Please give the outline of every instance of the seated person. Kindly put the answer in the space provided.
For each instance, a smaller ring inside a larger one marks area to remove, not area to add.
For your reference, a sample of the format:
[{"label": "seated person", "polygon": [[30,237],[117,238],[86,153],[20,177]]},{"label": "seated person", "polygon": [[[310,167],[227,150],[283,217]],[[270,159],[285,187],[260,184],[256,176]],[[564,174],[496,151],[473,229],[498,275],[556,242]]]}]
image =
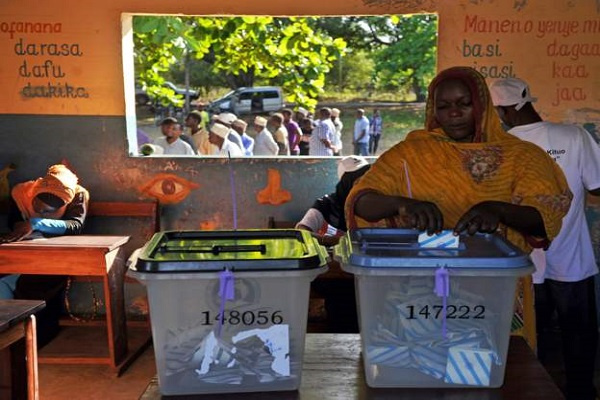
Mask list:
[{"label": "seated person", "polygon": [[368,171],[370,166],[366,159],[360,156],[346,156],[338,164],[338,175],[339,181],[334,192],[317,199],[301,220],[296,225],[296,229],[310,230],[320,243],[325,246],[332,246],[337,244],[340,236],[344,234],[347,229],[344,213],[344,203],[355,181]]},{"label": "seated person", "polygon": [[[347,229],[344,214],[344,205],[346,198],[355,182],[370,169],[370,165],[364,157],[351,155],[343,158],[338,164],[338,175],[339,181],[336,186],[336,191],[317,199],[301,220],[296,225],[296,229],[310,230],[320,243],[325,246],[335,246]],[[324,298],[327,317],[327,331],[333,333],[357,333],[358,328],[354,284],[353,279],[325,279],[312,281],[310,288]]]},{"label": "seated person", "polygon": [[[11,192],[11,205],[8,220],[11,232],[0,237],[0,243],[5,243],[26,240],[35,232],[47,236],[71,235],[81,233],[86,216],[90,194],[77,183],[79,179],[65,165],[58,164],[50,167],[44,177],[15,185]],[[38,345],[42,346],[58,333],[58,322],[62,309],[62,292],[66,285],[67,277],[54,275],[10,275],[0,278],[0,298],[30,299],[46,301],[46,307],[37,314]],[[40,271],[43,272],[43,260],[40,260]]]},{"label": "seated person", "polygon": [[[559,231],[572,197],[563,174],[556,163],[543,150],[532,144],[518,139],[505,132],[495,111],[483,76],[474,69],[466,67],[454,67],[439,73],[429,86],[424,129],[411,132],[406,138],[380,156],[370,169],[352,189],[346,201],[346,216],[349,227],[380,225],[395,227],[414,228],[431,234],[450,228],[457,235],[464,232],[472,235],[478,232],[502,234],[523,251],[529,253],[533,247],[546,248]],[[523,295],[518,300],[519,307],[514,325],[517,333],[522,333],[535,349],[535,321],[533,317],[533,301],[530,276],[521,281]]]}]

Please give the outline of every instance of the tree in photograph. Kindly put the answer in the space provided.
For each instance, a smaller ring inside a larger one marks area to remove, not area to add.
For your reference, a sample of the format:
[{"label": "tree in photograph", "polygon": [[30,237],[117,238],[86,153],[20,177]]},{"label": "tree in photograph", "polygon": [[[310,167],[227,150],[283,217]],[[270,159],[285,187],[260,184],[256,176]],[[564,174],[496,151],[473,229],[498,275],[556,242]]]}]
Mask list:
[{"label": "tree in photograph", "polygon": [[192,59],[202,60],[210,65],[213,72],[222,75],[231,89],[244,86],[253,86],[256,82],[278,84],[282,87],[288,101],[310,108],[316,106],[316,98],[323,91],[325,76],[338,56],[344,52],[346,47],[345,41],[314,30],[308,22],[313,18],[282,18],[246,16],[240,17],[135,17],[134,26],[136,73],[140,80],[155,91],[150,93],[161,93],[160,77],[166,73],[172,64]]},{"label": "tree in photograph", "polygon": [[[330,36],[341,37],[347,42],[350,51],[362,50],[368,52],[375,65],[374,74],[371,78],[378,88],[389,90],[411,91],[415,93],[417,101],[423,101],[426,96],[426,88],[435,74],[437,45],[437,16],[430,14],[417,14],[413,15],[374,17],[353,16],[320,18],[315,21],[315,29],[327,32]],[[341,59],[342,72],[347,64],[349,69],[353,68],[348,59]]]}]

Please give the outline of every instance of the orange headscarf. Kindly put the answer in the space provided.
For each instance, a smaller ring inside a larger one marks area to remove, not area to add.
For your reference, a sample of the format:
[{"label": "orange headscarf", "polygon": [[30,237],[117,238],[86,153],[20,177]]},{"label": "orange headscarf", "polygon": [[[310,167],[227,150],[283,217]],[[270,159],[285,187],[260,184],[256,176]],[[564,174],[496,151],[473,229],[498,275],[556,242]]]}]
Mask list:
[{"label": "orange headscarf", "polygon": [[61,218],[65,211],[66,205],[72,201],[77,193],[85,189],[78,185],[78,177],[64,165],[60,164],[50,166],[45,176],[34,180],[15,185],[11,193],[12,197],[16,203],[23,217],[26,219],[37,217],[43,217],[35,212],[32,205],[33,199],[38,195],[44,193],[49,193],[59,198],[64,202],[64,206],[60,208],[53,213],[44,215],[45,218]]},{"label": "orange headscarf", "polygon": [[[430,84],[426,108],[426,129],[410,132],[407,138],[380,156],[369,172],[354,186],[346,203],[346,212],[349,225],[355,220],[359,226],[369,224],[354,216],[354,202],[365,192],[372,191],[393,196],[412,197],[437,204],[444,217],[445,229],[452,229],[463,214],[476,204],[488,200],[502,201],[536,208],[542,216],[548,238],[553,239],[559,232],[563,217],[569,208],[571,195],[562,171],[550,157],[536,145],[523,141],[504,131],[494,108],[484,79],[476,70],[466,67],[455,67],[441,72]],[[473,143],[456,142],[445,133],[435,118],[434,91],[440,83],[450,79],[459,79],[470,89],[475,119],[475,131]],[[507,229],[509,240],[524,250],[530,249],[523,235],[511,229]],[[389,226],[402,226],[405,222],[397,217],[384,222]]]}]

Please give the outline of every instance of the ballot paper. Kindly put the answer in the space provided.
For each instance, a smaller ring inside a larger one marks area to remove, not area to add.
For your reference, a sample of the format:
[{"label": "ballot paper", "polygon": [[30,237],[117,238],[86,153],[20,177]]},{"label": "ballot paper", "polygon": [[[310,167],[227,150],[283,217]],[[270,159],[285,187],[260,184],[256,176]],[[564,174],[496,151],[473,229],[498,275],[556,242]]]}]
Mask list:
[{"label": "ballot paper", "polygon": [[449,249],[458,248],[460,243],[459,236],[455,236],[453,230],[443,230],[441,233],[437,234],[430,235],[426,232],[422,233],[418,236],[418,243],[420,247],[426,248]]},{"label": "ballot paper", "polygon": [[493,351],[486,349],[467,348],[460,346],[452,346],[448,352],[448,356],[445,380],[446,383],[460,384],[478,386],[489,386],[490,382],[491,370],[495,355]]}]

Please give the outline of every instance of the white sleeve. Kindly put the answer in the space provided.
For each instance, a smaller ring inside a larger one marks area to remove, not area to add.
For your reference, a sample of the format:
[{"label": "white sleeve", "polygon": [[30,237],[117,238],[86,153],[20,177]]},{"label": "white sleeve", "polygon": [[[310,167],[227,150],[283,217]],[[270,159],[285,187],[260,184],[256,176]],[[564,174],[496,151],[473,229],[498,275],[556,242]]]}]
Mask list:
[{"label": "white sleeve", "polygon": [[325,221],[325,220],[321,212],[314,208],[310,208],[306,213],[302,219],[302,220],[297,223],[296,228],[299,225],[303,225],[311,229],[315,233],[319,232]]},{"label": "white sleeve", "polygon": [[580,158],[579,162],[583,184],[587,190],[592,190],[600,188],[600,146],[585,129],[579,128],[581,134],[580,147]]},{"label": "white sleeve", "polygon": [[277,143],[271,134],[267,135],[267,143],[268,147],[272,154],[273,155],[277,155],[279,151],[279,147],[277,144]]}]

